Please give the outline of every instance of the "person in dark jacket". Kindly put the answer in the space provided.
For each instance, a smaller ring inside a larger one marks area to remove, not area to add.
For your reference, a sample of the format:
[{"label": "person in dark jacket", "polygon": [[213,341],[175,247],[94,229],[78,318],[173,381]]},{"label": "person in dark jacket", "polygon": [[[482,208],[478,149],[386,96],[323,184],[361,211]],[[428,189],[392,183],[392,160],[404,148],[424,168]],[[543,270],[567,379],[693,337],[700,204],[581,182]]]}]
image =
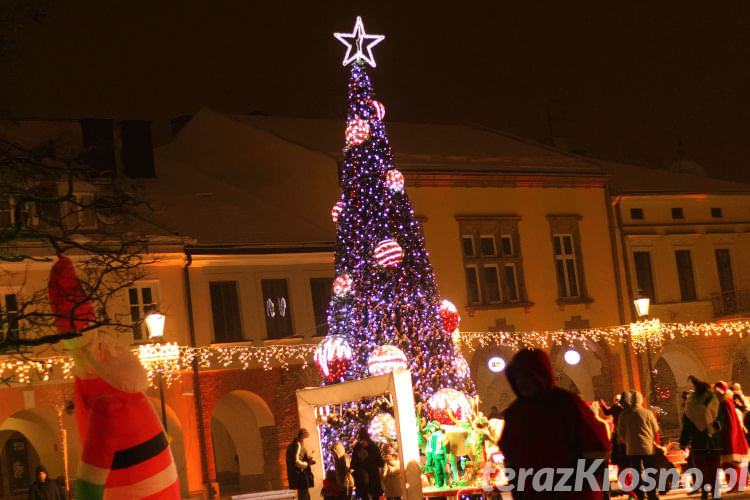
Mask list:
[{"label": "person in dark jacket", "polygon": [[[544,351],[525,349],[516,354],[506,368],[506,376],[517,398],[505,411],[505,427],[498,445],[505,458],[506,466],[517,471],[523,468],[538,470],[542,468],[576,468],[580,460],[608,459],[610,446],[605,425],[597,420],[581,398],[555,385],[555,380],[549,358]],[[592,491],[586,480],[576,488],[571,480],[570,485],[574,491],[567,492],[553,491],[534,491],[531,480],[526,480],[523,493],[514,487],[512,491],[514,497],[526,500],[546,499],[563,500],[597,500],[602,498],[602,491]]]},{"label": "person in dark jacket", "polygon": [[302,428],[294,439],[286,449],[286,464],[289,488],[297,490],[297,500],[310,500],[309,488],[314,486],[314,482],[311,467],[315,462],[304,446],[304,440],[309,437],[309,433],[306,429]]},{"label": "person in dark jacket", "polygon": [[359,431],[359,440],[353,449],[350,465],[354,477],[355,487],[355,494],[358,499],[369,499],[378,500],[383,493],[380,477],[381,476],[380,469],[384,464],[383,458],[377,445],[372,442],[367,429],[364,428]]},{"label": "person in dark jacket", "polygon": [[709,384],[690,375],[689,380],[693,383],[694,391],[688,398],[683,419],[683,425],[680,438],[680,447],[684,449],[688,444],[696,466],[701,472],[703,483],[693,486],[701,488],[701,499],[707,499],[710,494],[714,498],[720,498],[720,492],[709,492],[705,486],[712,488],[716,485],[717,468],[719,468],[722,449],[721,435],[717,431],[715,423],[717,419],[719,403]]},{"label": "person in dark jacket", "polygon": [[48,479],[48,474],[46,469],[43,465],[39,465],[36,470],[36,479],[29,489],[29,500],[62,500],[59,490],[55,481]]}]

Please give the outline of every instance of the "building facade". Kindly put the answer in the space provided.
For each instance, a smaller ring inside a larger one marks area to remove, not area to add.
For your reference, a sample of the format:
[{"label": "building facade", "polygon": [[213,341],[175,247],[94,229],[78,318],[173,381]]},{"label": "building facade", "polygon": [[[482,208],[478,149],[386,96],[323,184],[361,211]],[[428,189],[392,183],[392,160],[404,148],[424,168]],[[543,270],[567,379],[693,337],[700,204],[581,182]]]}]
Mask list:
[{"label": "building facade", "polygon": [[[326,311],[332,290],[335,229],[329,210],[340,197],[338,183],[344,122],[256,117],[229,117],[205,109],[194,116],[170,143],[155,149],[152,168],[126,167],[121,152],[132,147],[134,124],[75,122],[34,128],[34,138],[63,127],[71,149],[86,147],[86,127],[101,127],[114,169],[126,175],[154,208],[146,218],[151,253],[158,261],[112,305],[138,322],[156,307],[167,316],[164,340],[215,353],[210,359],[176,375],[164,384],[162,397],[155,384],[149,394],[160,414],[163,408],[185,498],[205,496],[211,484],[223,494],[285,488],[284,451],[297,429],[295,389],[320,384],[308,347],[326,336]],[[475,127],[395,123],[388,127],[398,167],[406,176],[406,189],[419,219],[442,297],[458,306],[463,332],[541,332],[549,330],[580,330],[628,324],[634,319],[631,302],[640,292],[652,298],[651,315],[665,322],[711,321],[747,315],[746,289],[750,288],[750,187],[674,174],[658,181],[635,167],[592,160]],[[69,403],[73,384],[56,372],[49,380],[0,388],[5,403],[0,410],[0,475],[8,479],[12,460],[24,462],[28,471],[43,462],[54,478],[65,474],[60,430],[65,430],[69,473],[73,478],[81,447]],[[580,393],[587,400],[607,398],[624,389],[650,390],[648,360],[621,343],[577,343],[582,362],[572,366],[563,361],[564,345],[549,348],[558,384]],[[687,337],[670,341],[650,358],[660,387],[671,391],[663,404],[667,413],[690,373],[712,380],[748,378],[745,342],[738,338]],[[511,359],[512,349],[491,344],[466,353],[484,409],[507,406],[514,398],[503,374],[489,369],[489,358]],[[0,279],[4,311],[11,311],[15,293],[45,288],[51,263],[19,264]],[[144,325],[138,323],[132,330],[114,334],[135,347],[151,342]],[[248,348],[263,348],[270,358],[250,358],[244,367],[238,353]],[[5,498],[22,495],[20,481],[2,483]],[[35,355],[60,354],[59,347]]]}]

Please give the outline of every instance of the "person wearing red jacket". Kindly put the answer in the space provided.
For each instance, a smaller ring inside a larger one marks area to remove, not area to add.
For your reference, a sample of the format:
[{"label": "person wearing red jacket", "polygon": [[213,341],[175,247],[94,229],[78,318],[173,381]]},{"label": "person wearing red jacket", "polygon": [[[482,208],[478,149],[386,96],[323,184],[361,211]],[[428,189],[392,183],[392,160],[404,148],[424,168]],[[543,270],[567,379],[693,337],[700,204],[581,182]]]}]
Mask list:
[{"label": "person wearing red jacket", "polygon": [[[569,481],[574,491],[551,491],[547,488],[535,488],[531,477],[524,478],[523,491],[519,491],[519,470],[524,469],[537,471],[550,468],[557,470],[568,468],[578,471],[582,460],[608,459],[610,451],[610,444],[605,427],[586,406],[585,402],[577,395],[556,386],[550,360],[545,351],[525,349],[515,355],[506,369],[506,376],[517,398],[505,412],[505,428],[498,444],[505,458],[506,468],[513,470],[516,476],[511,480],[513,497],[517,499],[598,500],[602,498],[602,492],[597,488],[591,488],[586,479],[575,485],[575,477]],[[606,481],[608,487],[608,479],[598,477],[598,481]]]},{"label": "person wearing red jacket", "polygon": [[[743,429],[743,425],[736,410],[732,392],[730,391],[727,383],[720,381],[714,384],[714,391],[719,400],[718,416],[715,425],[721,435],[722,451],[720,461],[722,469],[734,469],[737,478],[741,477],[741,469],[748,458],[750,451]],[[733,489],[737,490],[739,486],[738,480]]]}]

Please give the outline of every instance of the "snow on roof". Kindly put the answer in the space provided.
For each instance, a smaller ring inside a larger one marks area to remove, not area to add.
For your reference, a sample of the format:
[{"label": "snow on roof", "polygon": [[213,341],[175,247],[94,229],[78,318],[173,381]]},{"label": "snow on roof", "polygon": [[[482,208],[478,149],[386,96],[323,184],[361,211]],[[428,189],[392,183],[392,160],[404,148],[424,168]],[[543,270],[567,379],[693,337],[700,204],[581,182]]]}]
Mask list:
[{"label": "snow on roof", "polygon": [[[603,174],[597,164],[584,158],[510,136],[504,133],[474,126],[436,124],[387,122],[386,128],[397,168],[404,170],[428,170],[513,172],[530,173]],[[240,122],[265,131],[315,151],[319,151],[339,160],[343,160],[345,120],[334,120],[253,116],[233,116]]]},{"label": "snow on roof", "polygon": [[[155,156],[157,179],[143,180],[157,209],[153,217],[164,229],[196,239],[199,245],[308,245],[314,242],[330,245],[335,241],[335,227],[330,218],[330,209],[340,195],[337,170],[343,159],[344,120],[322,120],[253,116],[228,116],[205,109],[197,113],[172,142],[156,149]],[[610,186],[620,194],[647,194],[711,192],[725,193],[750,192],[748,185],[582,157],[474,126],[388,123],[387,130],[394,150],[396,166],[405,171],[489,172],[535,174],[593,175],[610,176]]]},{"label": "snow on roof", "polygon": [[641,194],[645,195],[662,194],[725,194],[750,193],[750,184],[710,178],[702,176],[659,169],[649,168],[608,161],[596,160],[610,175],[610,186],[617,194]]}]

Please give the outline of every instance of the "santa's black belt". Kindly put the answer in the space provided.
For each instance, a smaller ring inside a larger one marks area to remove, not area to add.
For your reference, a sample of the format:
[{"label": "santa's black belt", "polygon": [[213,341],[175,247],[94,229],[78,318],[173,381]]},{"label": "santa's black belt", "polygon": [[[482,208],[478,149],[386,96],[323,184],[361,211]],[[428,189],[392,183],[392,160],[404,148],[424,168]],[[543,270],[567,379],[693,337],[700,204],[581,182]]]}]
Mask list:
[{"label": "santa's black belt", "polygon": [[127,449],[116,451],[114,455],[111,470],[127,468],[145,461],[156,456],[166,449],[168,445],[164,432],[160,432],[156,436],[142,443]]}]

